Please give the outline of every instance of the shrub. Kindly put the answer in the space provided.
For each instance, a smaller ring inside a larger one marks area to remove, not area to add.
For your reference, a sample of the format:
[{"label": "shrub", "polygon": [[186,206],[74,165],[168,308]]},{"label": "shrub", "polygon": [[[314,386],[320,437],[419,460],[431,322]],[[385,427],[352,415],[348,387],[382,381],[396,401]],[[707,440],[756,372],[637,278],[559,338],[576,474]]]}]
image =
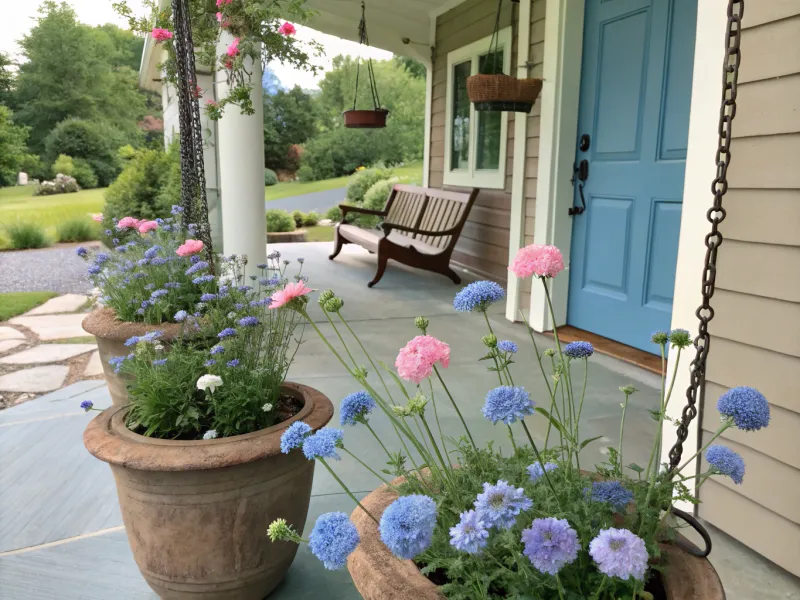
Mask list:
[{"label": "shrub", "polygon": [[117,148],[124,143],[121,132],[114,127],[105,123],[76,119],[67,119],[57,124],[45,140],[45,157],[52,161],[60,154],[68,155],[74,159],[79,158],[85,159],[91,166],[98,180],[99,185],[103,187],[110,185],[120,172],[121,166],[117,152]]},{"label": "shrub", "polygon": [[271,169],[265,168],[264,171],[264,182],[265,186],[272,186],[277,184],[278,182],[277,174]]},{"label": "shrub", "polygon": [[28,175],[29,182],[31,182],[35,179],[41,181],[47,178],[47,173],[44,165],[40,157],[35,154],[26,154],[23,160],[20,170]]},{"label": "shrub", "polygon": [[277,209],[266,210],[266,222],[267,232],[271,233],[290,232],[295,230],[296,226],[295,221],[291,215],[285,210]]},{"label": "shrub", "polygon": [[303,165],[297,170],[296,174],[297,178],[302,182],[306,182],[315,180],[314,175],[313,169],[308,165]]},{"label": "shrub", "polygon": [[304,223],[305,215],[304,213],[298,210],[296,210],[291,213],[291,215],[295,223],[296,227],[302,227]]},{"label": "shrub", "polygon": [[312,211],[304,215],[302,226],[311,227],[316,226],[319,222],[320,218],[319,214],[313,211]]},{"label": "shrub", "polygon": [[373,164],[380,160],[388,164],[398,164],[403,158],[400,147],[385,130],[364,130],[339,128],[321,134],[307,142],[302,160],[303,165],[311,166],[314,179],[324,179],[352,174],[360,166]]},{"label": "shrub", "polygon": [[357,204],[363,203],[367,191],[377,182],[388,179],[391,175],[391,171],[386,169],[373,169],[375,168],[358,171],[352,175],[348,181],[346,199]]},{"label": "shrub", "polygon": [[[119,176],[107,190],[105,196],[105,214],[118,217],[127,216],[149,219],[169,216],[172,204],[179,204],[178,198],[171,198],[169,194],[174,193],[174,185],[169,185],[174,165],[173,153],[168,154],[159,150],[145,150],[139,152],[135,158],[131,160]],[[169,189],[171,193],[164,193]]]},{"label": "shrub", "polygon": [[[394,184],[396,183],[396,179],[386,179],[377,181],[368,189],[363,198],[362,207],[381,211],[384,207]],[[382,217],[355,213],[351,222],[356,225],[366,228],[371,228],[375,227],[382,221]]]},{"label": "shrub", "polygon": [[59,173],[54,180],[43,181],[38,185],[34,191],[34,196],[47,195],[53,195],[65,193],[72,193],[80,191],[77,181],[73,178]]},{"label": "shrub", "polygon": [[73,160],[73,170],[72,174],[81,188],[86,189],[92,189],[98,187],[98,180],[90,164],[84,159],[79,158]]},{"label": "shrub", "polygon": [[117,155],[122,162],[124,163],[134,158],[135,158],[137,151],[129,144],[120,147],[117,151]]},{"label": "shrub", "polygon": [[328,209],[325,214],[325,219],[335,222],[340,222],[342,218],[342,214],[341,210],[339,206],[335,206]]},{"label": "shrub", "polygon": [[22,249],[43,248],[51,245],[50,241],[47,237],[44,228],[35,223],[29,222],[17,222],[5,226],[6,232],[10,243],[10,247],[14,249]]},{"label": "shrub", "polygon": [[57,242],[84,242],[99,239],[100,233],[98,225],[87,218],[75,218],[62,222],[57,225]]},{"label": "shrub", "polygon": [[53,168],[54,175],[60,173],[67,176],[73,176],[74,168],[74,163],[72,157],[64,154],[60,154],[53,164]]}]

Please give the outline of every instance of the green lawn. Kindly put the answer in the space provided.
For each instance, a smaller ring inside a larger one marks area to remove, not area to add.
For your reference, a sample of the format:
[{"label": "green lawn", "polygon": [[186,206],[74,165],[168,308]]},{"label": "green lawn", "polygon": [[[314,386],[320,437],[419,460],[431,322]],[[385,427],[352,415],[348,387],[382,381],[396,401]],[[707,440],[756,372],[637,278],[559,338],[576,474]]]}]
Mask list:
[{"label": "green lawn", "polygon": [[[342,177],[324,180],[307,182],[286,182],[265,188],[265,200],[269,201],[293,196],[345,187],[350,176]],[[417,162],[393,169],[394,176],[398,177],[403,183],[422,183],[422,163]]]},{"label": "green lawn", "polygon": [[306,239],[307,242],[316,242],[333,241],[334,237],[334,226],[315,226],[306,228],[307,232]]},{"label": "green lawn", "polygon": [[54,297],[59,294],[52,292],[15,292],[0,294],[0,321],[6,321],[18,315],[26,312]]}]

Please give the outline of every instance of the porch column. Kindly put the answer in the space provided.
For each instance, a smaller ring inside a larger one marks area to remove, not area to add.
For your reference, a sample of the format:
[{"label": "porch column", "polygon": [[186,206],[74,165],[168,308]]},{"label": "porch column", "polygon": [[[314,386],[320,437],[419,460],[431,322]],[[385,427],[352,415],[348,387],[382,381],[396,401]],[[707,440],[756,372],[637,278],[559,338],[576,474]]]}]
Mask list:
[{"label": "porch column", "polygon": [[[221,202],[222,238],[222,251],[226,254],[244,254],[248,256],[247,274],[257,274],[256,264],[265,262],[266,252],[266,236],[264,182],[263,115],[263,92],[261,84],[262,71],[260,62],[247,59],[245,67],[250,74],[253,85],[251,98],[255,114],[245,116],[237,106],[228,105],[217,125],[217,148]],[[224,71],[217,71],[215,81],[217,100],[226,97],[230,88]],[[234,39],[229,33],[223,31],[218,47],[218,54],[223,53]]]}]

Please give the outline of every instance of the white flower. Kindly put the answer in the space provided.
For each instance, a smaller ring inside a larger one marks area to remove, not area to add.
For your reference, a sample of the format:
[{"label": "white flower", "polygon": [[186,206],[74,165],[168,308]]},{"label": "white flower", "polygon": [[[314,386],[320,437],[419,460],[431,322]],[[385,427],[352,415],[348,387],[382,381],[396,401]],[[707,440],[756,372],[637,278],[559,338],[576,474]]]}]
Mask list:
[{"label": "white flower", "polygon": [[221,377],[215,375],[207,374],[200,377],[197,382],[197,388],[201,390],[209,390],[210,394],[214,392],[216,388],[223,385],[223,381]]},{"label": "white flower", "polygon": [[217,431],[212,429],[205,432],[202,439],[207,440],[214,439],[218,437]]},{"label": "white flower", "polygon": [[153,346],[156,351],[160,351],[164,349],[164,347],[161,343],[157,343]]},{"label": "white flower", "polygon": [[273,404],[269,403],[265,403],[262,407],[262,411],[267,412],[271,411],[273,408]]}]

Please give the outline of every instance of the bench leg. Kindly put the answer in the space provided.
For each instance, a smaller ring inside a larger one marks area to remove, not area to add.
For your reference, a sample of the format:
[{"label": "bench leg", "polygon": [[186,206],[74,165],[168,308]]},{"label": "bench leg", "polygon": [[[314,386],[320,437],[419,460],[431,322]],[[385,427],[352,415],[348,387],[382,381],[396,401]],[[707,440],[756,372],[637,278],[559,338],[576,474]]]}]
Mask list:
[{"label": "bench leg", "polygon": [[384,254],[379,251],[378,254],[378,267],[375,275],[372,281],[368,283],[368,287],[371,288],[380,281],[386,269],[388,261],[388,257]]},{"label": "bench leg", "polygon": [[343,246],[346,242],[343,237],[339,234],[338,227],[336,227],[334,245],[334,251],[329,257],[330,260],[334,260],[339,253],[340,253]]},{"label": "bench leg", "polygon": [[461,279],[458,274],[454,271],[448,266],[442,273],[453,281],[453,283],[457,285],[461,283]]}]

